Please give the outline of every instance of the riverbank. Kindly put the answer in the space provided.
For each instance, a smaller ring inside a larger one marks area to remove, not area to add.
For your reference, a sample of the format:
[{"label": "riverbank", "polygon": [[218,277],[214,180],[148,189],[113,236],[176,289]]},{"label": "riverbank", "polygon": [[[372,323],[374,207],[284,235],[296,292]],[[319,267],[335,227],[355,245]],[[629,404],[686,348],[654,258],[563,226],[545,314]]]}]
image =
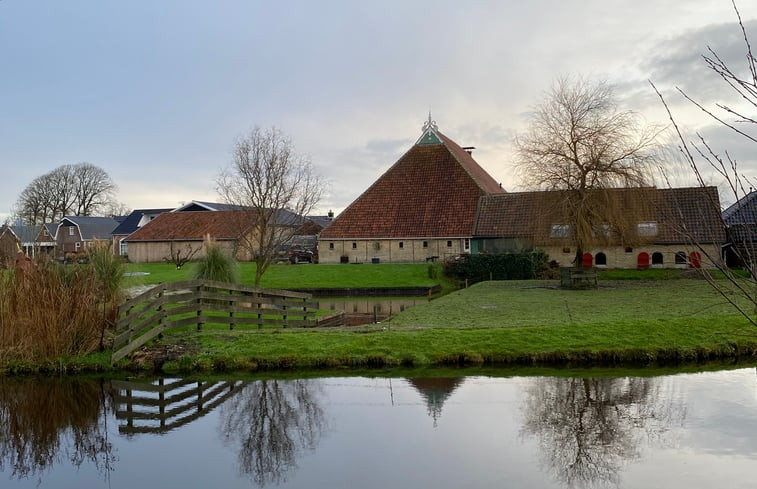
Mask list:
[{"label": "riverbank", "polygon": [[381,324],[350,328],[290,329],[241,331],[207,327],[200,333],[191,328],[172,332],[150,350],[141,352],[119,367],[131,369],[157,369],[167,372],[334,368],[512,365],[589,366],[617,366],[668,365],[722,359],[744,360],[757,359],[757,331],[702,280],[683,279],[679,280],[634,280],[604,281],[598,290],[570,291],[559,289],[553,281],[485,282],[414,307]]},{"label": "riverbank", "polygon": [[121,370],[153,370],[167,373],[201,371],[212,372],[311,369],[342,369],[453,366],[554,366],[558,367],[621,366],[655,366],[721,360],[757,361],[757,330],[703,280],[680,278],[673,280],[601,280],[597,290],[572,291],[560,289],[555,281],[484,282],[405,310],[388,321],[379,324],[350,327],[299,329],[237,329],[208,324],[199,332],[193,327],[171,330],[150,346],[111,368],[108,351],[80,358],[58,360],[55,364],[32,367],[14,364],[10,370],[19,372],[40,371],[71,372]]}]

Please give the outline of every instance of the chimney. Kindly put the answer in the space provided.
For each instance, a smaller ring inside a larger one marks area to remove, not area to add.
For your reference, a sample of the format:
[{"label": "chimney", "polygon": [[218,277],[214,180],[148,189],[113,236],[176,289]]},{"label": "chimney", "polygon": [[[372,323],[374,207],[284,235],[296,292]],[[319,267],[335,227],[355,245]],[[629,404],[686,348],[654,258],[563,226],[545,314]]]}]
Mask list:
[{"label": "chimney", "polygon": [[331,210],[329,210],[327,215],[329,219],[333,219],[334,218],[334,214],[333,210],[329,209]]}]

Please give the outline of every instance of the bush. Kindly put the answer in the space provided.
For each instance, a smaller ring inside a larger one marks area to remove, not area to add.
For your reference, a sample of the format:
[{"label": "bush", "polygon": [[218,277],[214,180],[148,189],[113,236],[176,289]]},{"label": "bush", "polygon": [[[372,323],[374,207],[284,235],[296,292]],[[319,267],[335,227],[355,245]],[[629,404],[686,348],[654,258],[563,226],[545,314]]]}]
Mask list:
[{"label": "bush", "polygon": [[533,252],[525,253],[500,254],[490,255],[462,255],[445,261],[443,265],[443,273],[449,277],[460,280],[467,280],[474,282],[489,280],[518,280],[539,278],[548,267],[548,256],[542,251],[538,250]]},{"label": "bush", "polygon": [[235,283],[239,283],[239,267],[237,261],[233,258],[228,256],[214,243],[208,241],[205,243],[206,251],[205,256],[198,260],[194,267],[193,274],[195,279],[211,280],[215,281]]}]

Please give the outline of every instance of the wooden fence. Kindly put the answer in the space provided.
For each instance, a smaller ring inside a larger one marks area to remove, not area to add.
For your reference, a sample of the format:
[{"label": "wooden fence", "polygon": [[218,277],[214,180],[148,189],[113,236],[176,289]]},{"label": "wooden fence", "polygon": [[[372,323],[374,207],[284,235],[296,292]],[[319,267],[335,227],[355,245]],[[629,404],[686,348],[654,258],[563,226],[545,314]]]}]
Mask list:
[{"label": "wooden fence", "polygon": [[205,324],[223,324],[232,329],[236,326],[314,327],[317,323],[315,317],[317,306],[309,294],[280,290],[241,286],[220,282],[198,280],[161,284],[131,299],[120,306],[115,331],[112,359],[113,364],[170,328],[195,325],[199,331]]},{"label": "wooden fence", "polygon": [[164,379],[158,379],[157,384],[131,381],[113,381],[116,417],[119,422],[119,433],[127,434],[163,433],[187,424],[207,414],[220,404],[240,391],[248,383],[239,381],[208,382],[184,380],[165,381]]}]

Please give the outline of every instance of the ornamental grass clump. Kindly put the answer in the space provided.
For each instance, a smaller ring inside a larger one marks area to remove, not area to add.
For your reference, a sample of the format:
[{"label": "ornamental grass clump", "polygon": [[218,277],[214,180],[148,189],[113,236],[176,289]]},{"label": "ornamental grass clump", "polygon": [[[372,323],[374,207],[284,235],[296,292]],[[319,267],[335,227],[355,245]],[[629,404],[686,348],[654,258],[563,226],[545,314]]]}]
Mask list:
[{"label": "ornamental grass clump", "polygon": [[195,279],[208,280],[233,283],[239,283],[240,279],[239,268],[237,261],[223,252],[218,245],[210,240],[206,240],[205,245],[206,252],[204,256],[198,260],[193,271],[193,275]]}]

